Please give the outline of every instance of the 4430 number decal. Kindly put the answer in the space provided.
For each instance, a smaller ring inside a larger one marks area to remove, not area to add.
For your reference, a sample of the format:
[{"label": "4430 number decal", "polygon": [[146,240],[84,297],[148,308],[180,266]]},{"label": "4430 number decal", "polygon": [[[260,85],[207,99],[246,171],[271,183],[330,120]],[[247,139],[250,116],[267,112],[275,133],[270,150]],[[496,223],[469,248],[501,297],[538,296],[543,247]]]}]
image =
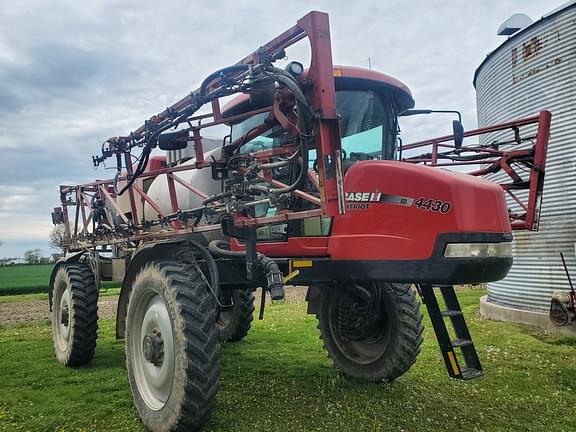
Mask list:
[{"label": "4430 number decal", "polygon": [[438,200],[422,197],[417,199],[410,197],[395,195],[391,195],[380,192],[358,192],[347,192],[345,195],[347,210],[367,210],[371,205],[384,204],[389,204],[407,207],[413,207],[437,213],[444,214],[448,213],[452,207],[452,203],[448,201]]},{"label": "4430 number decal", "polygon": [[417,199],[413,202],[412,206],[425,210],[442,213],[444,214],[449,212],[452,208],[452,204],[448,201],[437,200],[429,199],[422,197]]}]

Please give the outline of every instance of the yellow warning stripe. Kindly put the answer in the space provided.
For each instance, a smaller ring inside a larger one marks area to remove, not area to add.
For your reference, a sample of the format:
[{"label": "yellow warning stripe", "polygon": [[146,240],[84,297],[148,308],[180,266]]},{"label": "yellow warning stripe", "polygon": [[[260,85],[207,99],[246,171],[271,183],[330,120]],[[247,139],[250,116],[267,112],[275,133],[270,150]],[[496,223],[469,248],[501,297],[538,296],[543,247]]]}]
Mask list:
[{"label": "yellow warning stripe", "polygon": [[301,268],[309,268],[313,267],[313,261],[311,260],[289,260],[288,265],[288,273],[291,274],[293,273],[294,269]]},{"label": "yellow warning stripe", "polygon": [[313,266],[313,261],[311,260],[292,260],[292,267],[295,268],[309,268]]},{"label": "yellow warning stripe", "polygon": [[460,375],[461,372],[460,371],[455,355],[453,351],[448,351],[448,353],[447,354],[454,373],[456,375]]}]

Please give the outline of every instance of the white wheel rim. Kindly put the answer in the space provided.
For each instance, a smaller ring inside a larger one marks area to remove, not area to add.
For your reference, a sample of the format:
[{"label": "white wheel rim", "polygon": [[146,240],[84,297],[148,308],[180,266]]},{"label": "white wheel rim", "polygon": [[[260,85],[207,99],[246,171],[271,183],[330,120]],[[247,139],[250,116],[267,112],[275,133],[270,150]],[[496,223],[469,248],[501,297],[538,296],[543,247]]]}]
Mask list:
[{"label": "white wheel rim", "polygon": [[57,286],[55,299],[54,303],[55,309],[53,317],[53,325],[55,340],[58,350],[65,352],[68,346],[70,337],[71,311],[70,305],[71,303],[71,295],[69,286],[64,281]]},{"label": "white wheel rim", "polygon": [[[136,301],[132,318],[129,323],[131,336],[130,345],[131,358],[134,370],[134,379],[139,392],[146,405],[152,410],[159,410],[164,407],[170,395],[174,378],[175,360],[175,354],[173,332],[170,317],[162,297],[153,289],[149,288],[144,290]],[[146,358],[144,346],[146,336],[161,341],[161,360],[155,364]]]}]

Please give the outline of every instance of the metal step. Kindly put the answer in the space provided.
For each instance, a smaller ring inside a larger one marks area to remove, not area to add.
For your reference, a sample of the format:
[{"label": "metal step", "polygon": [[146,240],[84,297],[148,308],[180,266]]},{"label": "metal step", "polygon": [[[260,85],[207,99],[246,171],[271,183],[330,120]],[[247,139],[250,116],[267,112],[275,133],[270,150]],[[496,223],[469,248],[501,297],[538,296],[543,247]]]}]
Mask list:
[{"label": "metal step", "polygon": [[444,310],[446,311],[442,311],[441,314],[444,317],[452,317],[463,316],[463,312],[462,311],[454,310]]},{"label": "metal step", "polygon": [[463,370],[461,374],[462,375],[462,379],[467,380],[476,379],[484,376],[484,372],[481,370],[474,369],[470,368]]},{"label": "metal step", "polygon": [[472,340],[466,339],[458,339],[451,341],[453,347],[457,348],[461,348],[466,347],[474,345],[473,344]]}]

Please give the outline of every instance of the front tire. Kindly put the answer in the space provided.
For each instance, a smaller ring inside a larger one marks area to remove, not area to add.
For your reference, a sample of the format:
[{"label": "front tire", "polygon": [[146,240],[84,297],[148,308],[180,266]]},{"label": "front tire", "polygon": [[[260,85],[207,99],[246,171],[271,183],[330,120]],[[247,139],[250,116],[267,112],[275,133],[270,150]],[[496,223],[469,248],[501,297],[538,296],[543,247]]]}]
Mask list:
[{"label": "front tire", "polygon": [[167,260],[151,262],[145,265],[134,279],[127,314],[126,337],[126,359],[129,380],[136,408],[144,425],[151,431],[184,431],[197,430],[208,421],[215,406],[219,375],[218,334],[216,327],[216,304],[196,263]]},{"label": "front tire", "polygon": [[68,263],[60,266],[55,276],[52,291],[53,298],[52,307],[52,334],[55,352],[58,361],[67,366],[80,366],[89,363],[92,359],[95,353],[97,335],[98,305],[98,293],[95,283],[94,275],[89,266],[82,264]]},{"label": "front tire", "polygon": [[[390,382],[407,372],[415,361],[419,353],[423,338],[422,316],[413,290],[408,285],[387,283],[368,283],[336,289],[323,289],[317,316],[321,335],[325,348],[337,367],[345,374],[355,378],[371,381],[385,381]],[[370,294],[371,301],[357,295],[358,289]]]}]

